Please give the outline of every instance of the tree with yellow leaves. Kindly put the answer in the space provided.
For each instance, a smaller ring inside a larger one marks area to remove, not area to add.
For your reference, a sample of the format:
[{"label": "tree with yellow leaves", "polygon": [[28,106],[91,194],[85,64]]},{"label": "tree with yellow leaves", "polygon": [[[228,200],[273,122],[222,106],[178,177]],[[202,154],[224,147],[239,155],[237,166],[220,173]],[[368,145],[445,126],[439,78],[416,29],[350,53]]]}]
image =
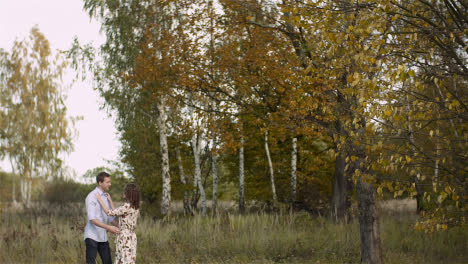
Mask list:
[{"label": "tree with yellow leaves", "polygon": [[[62,167],[61,153],[69,152],[72,148],[71,140],[73,119],[69,119],[66,115],[66,108],[64,104],[65,86],[60,82],[67,64],[61,54],[52,52],[49,42],[37,27],[33,27],[29,37],[22,41],[15,41],[10,52],[1,51],[0,86],[0,91],[2,95],[0,99],[0,132],[0,145],[1,151],[9,158],[13,171],[13,176],[18,175],[20,179],[20,190],[22,201],[27,207],[30,203],[34,179],[40,177],[50,177],[59,178]],[[13,185],[13,202],[16,203],[15,185]]]}]

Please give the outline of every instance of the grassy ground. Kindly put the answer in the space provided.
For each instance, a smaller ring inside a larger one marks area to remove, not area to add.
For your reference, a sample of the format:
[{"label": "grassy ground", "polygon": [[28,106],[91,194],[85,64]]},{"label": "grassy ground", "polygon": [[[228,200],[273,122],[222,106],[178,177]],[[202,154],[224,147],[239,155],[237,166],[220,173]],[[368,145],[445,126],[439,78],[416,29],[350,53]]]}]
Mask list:
[{"label": "grassy ground", "polygon": [[[227,212],[215,217],[202,217],[198,216],[189,218],[175,216],[164,222],[154,221],[148,217],[142,217],[139,221],[137,230],[138,242],[138,256],[137,263],[360,263],[360,250],[359,227],[357,221],[350,224],[335,224],[322,217],[312,216],[305,213],[285,214],[274,214],[256,213],[242,216]],[[17,211],[4,209],[0,216],[0,263],[84,263],[85,249],[83,239],[83,232],[86,219],[83,206],[65,207],[61,208],[42,205],[32,209]],[[381,231],[384,259],[385,263],[468,263],[467,245],[468,237],[467,230],[457,229],[431,234],[427,234],[415,231],[413,225],[417,217],[407,204],[397,203],[399,207],[383,204],[381,218]],[[114,235],[109,235],[112,250],[115,248]]]}]

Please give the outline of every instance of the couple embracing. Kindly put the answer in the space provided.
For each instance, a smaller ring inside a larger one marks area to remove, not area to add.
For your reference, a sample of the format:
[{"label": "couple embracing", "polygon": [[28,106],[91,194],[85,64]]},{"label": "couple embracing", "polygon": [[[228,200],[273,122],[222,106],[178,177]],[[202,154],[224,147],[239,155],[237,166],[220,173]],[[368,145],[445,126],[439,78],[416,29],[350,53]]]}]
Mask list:
[{"label": "couple embracing", "polygon": [[112,264],[110,249],[107,236],[107,231],[116,234],[116,250],[115,263],[135,263],[136,257],[137,238],[135,232],[136,225],[139,214],[140,192],[136,184],[130,183],[126,185],[123,193],[125,201],[123,205],[116,208],[110,196],[107,192],[111,185],[111,176],[105,172],[102,172],[97,175],[96,180],[98,186],[86,196],[87,223],[85,228],[84,239],[86,246],[86,264],[95,264],[97,252],[102,260],[103,264]]}]

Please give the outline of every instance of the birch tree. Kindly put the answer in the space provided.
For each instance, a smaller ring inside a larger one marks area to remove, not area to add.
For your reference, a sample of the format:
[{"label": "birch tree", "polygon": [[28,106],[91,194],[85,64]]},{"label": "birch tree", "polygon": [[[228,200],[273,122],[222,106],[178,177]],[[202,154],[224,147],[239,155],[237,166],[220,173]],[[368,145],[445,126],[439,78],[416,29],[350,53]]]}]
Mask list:
[{"label": "birch tree", "polygon": [[[93,63],[96,58],[88,58],[89,66],[93,72],[96,87],[106,101],[105,105],[117,114],[119,126],[119,130],[123,133],[134,131],[129,125],[136,111],[145,112],[154,117],[150,120],[158,129],[158,136],[160,145],[162,194],[161,195],[161,215],[166,215],[170,206],[171,194],[169,152],[168,139],[171,135],[168,125],[169,110],[174,106],[170,95],[174,95],[177,84],[178,76],[177,72],[183,71],[180,53],[184,49],[182,28],[184,7],[185,2],[179,1],[149,1],[145,0],[116,2],[89,0],[84,0],[84,7],[89,13],[90,17],[95,18],[101,23],[101,28],[106,36],[106,43],[101,46],[99,50],[103,55],[103,59]],[[138,108],[128,108],[129,101]],[[152,175],[139,175],[142,179]]]},{"label": "birch tree", "polygon": [[179,170],[180,180],[184,187],[183,196],[184,215],[191,215],[193,214],[191,206],[189,200],[187,184],[187,181],[185,176],[184,167],[182,161],[180,150],[180,146],[176,145],[176,152],[178,168]]},{"label": "birch tree", "polygon": [[213,184],[212,182],[213,187],[212,192],[212,212],[214,216],[217,212],[217,205],[218,185],[218,168],[217,170],[218,162],[218,154],[216,148],[217,144],[215,143],[217,139],[211,139],[211,144],[210,144],[212,148],[211,153],[211,160],[212,174],[212,178]]},{"label": "birch tree", "polygon": [[[39,177],[52,177],[57,178],[62,165],[61,154],[69,152],[72,148],[71,142],[73,119],[69,119],[66,115],[66,108],[64,104],[65,86],[61,83],[64,69],[68,66],[66,62],[58,53],[54,54],[51,49],[49,42],[37,27],[33,27],[28,38],[22,41],[15,41],[11,53],[2,53],[3,63],[1,70],[1,91],[0,110],[4,113],[0,122],[2,134],[1,146],[10,160],[13,171],[13,178],[17,174],[20,178],[20,190],[22,201],[26,206],[30,205],[33,179]],[[12,190],[13,196],[16,190]],[[12,201],[16,201],[15,196]]]},{"label": "birch tree", "polygon": [[161,210],[163,215],[167,215],[170,207],[171,197],[171,179],[169,171],[169,152],[167,138],[167,119],[166,106],[164,102],[164,97],[156,103],[158,111],[157,119],[159,132],[162,169],[162,178],[163,182],[162,187],[162,195]]},{"label": "birch tree", "polygon": [[244,167],[244,139],[242,135],[240,137],[239,158],[239,195],[238,206],[240,214],[245,212],[245,191],[244,184],[245,180]]},{"label": "birch tree", "polygon": [[270,176],[271,189],[272,193],[272,198],[273,202],[275,202],[277,201],[277,197],[275,183],[274,174],[274,170],[272,162],[270,155],[270,152],[268,146],[268,131],[266,131],[265,134],[264,139],[265,137],[265,149],[267,157],[269,170]]},{"label": "birch tree", "polygon": [[204,187],[202,182],[201,175],[201,162],[200,158],[202,149],[201,147],[202,143],[202,136],[200,132],[196,133],[192,136],[191,143],[193,151],[194,161],[194,174],[196,185],[198,189],[200,192],[202,207],[202,215],[205,216],[206,214],[206,196]]},{"label": "birch tree", "polygon": [[297,182],[297,174],[296,176],[297,168],[297,137],[293,137],[291,147],[292,147],[291,152],[291,167],[290,188],[290,197],[291,207],[292,209],[292,205],[296,200],[297,187],[296,189]]}]

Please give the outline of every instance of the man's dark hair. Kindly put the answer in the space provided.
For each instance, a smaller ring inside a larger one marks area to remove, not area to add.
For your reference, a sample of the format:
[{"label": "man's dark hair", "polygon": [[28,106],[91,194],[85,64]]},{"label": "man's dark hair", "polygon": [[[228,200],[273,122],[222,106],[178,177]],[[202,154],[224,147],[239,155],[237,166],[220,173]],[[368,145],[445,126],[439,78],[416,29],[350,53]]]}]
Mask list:
[{"label": "man's dark hair", "polygon": [[96,176],[96,180],[98,184],[101,182],[103,182],[105,177],[109,177],[111,176],[107,173],[105,172],[101,172]]}]

